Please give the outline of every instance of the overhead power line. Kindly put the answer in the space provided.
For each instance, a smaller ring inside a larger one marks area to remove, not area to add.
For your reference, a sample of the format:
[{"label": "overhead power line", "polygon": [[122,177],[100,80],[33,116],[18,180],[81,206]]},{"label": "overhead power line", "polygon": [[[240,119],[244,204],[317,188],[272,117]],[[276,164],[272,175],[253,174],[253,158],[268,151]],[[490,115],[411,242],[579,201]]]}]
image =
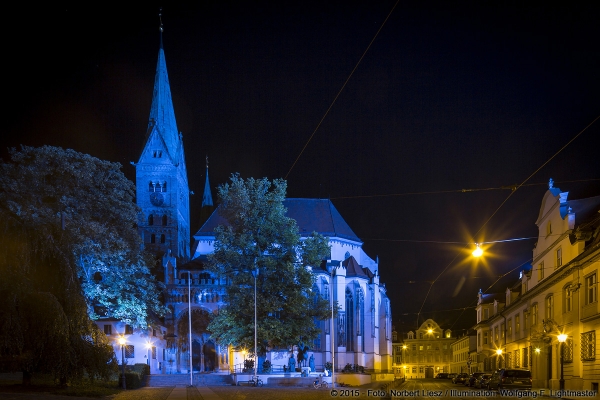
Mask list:
[{"label": "overhead power line", "polygon": [[[483,224],[473,236],[476,237],[485,227],[517,190],[525,185],[528,181],[561,152],[580,136],[600,118],[600,114],[591,122],[572,138],[562,147],[546,161],[532,173],[520,184],[513,190],[509,194],[504,200]],[[461,253],[460,251],[441,272],[431,284],[428,290],[421,306],[420,313],[423,308],[433,286],[458,257]],[[417,325],[418,327],[419,316],[417,314]],[[465,251],[467,246],[464,247]]]},{"label": "overhead power line", "polygon": [[[331,197],[330,200],[351,199],[364,198],[387,197],[394,197],[418,195],[440,194],[455,193],[467,193],[484,191],[503,190],[508,190],[515,191],[518,187],[539,186],[549,184],[546,182],[541,182],[539,183],[534,183],[519,185],[515,184],[511,185],[497,187],[483,188],[457,189],[448,190],[432,191],[411,192],[382,194],[364,195]],[[588,178],[590,179],[585,179],[562,181],[556,181],[555,184],[568,183],[581,182],[596,181],[600,181],[600,178]]]},{"label": "overhead power line", "polygon": [[286,180],[294,167],[302,155],[304,151],[323,122],[349,81],[368,51],[392,13],[399,2],[398,0],[394,5],[385,19],[382,23],[360,58],[342,86],[336,95],[328,108],[311,135],[295,160],[285,177]]}]

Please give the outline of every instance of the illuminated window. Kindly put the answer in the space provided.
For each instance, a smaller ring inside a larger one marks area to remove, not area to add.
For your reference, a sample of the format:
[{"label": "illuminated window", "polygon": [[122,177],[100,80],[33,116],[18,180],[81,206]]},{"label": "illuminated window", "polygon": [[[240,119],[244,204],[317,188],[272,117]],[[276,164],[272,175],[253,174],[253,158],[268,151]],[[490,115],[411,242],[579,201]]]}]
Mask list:
[{"label": "illuminated window", "polygon": [[596,348],[595,339],[595,331],[590,331],[581,334],[581,361],[589,361],[595,359],[595,346]]},{"label": "illuminated window", "polygon": [[540,281],[544,279],[544,262],[542,261],[538,266],[538,280],[540,280]]},{"label": "illuminated window", "polygon": [[553,303],[553,297],[554,296],[550,295],[546,298],[545,304],[546,302],[546,315],[545,313],[546,319],[553,319],[554,314]]},{"label": "illuminated window", "polygon": [[562,266],[562,248],[558,248],[556,251],[556,264],[555,268]]},{"label": "illuminated window", "polygon": [[124,347],[125,353],[125,358],[134,358],[134,345],[125,345],[125,349]]},{"label": "illuminated window", "polygon": [[585,278],[585,305],[597,302],[597,276],[595,272]]},{"label": "illuminated window", "polygon": [[422,351],[424,347],[422,346],[424,345],[419,345],[419,350]]},{"label": "illuminated window", "polygon": [[563,289],[563,313],[566,313],[571,311],[572,303],[572,294],[570,290],[569,291],[570,285],[566,285]]}]

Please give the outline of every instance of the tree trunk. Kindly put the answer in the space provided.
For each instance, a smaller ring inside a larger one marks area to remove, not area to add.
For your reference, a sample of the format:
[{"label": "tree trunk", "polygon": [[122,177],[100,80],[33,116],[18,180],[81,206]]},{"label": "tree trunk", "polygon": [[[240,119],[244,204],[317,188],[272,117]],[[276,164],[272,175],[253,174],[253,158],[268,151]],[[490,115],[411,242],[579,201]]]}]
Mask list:
[{"label": "tree trunk", "polygon": [[31,384],[32,379],[32,375],[29,371],[23,370],[22,373],[22,385],[25,386],[30,386]]}]

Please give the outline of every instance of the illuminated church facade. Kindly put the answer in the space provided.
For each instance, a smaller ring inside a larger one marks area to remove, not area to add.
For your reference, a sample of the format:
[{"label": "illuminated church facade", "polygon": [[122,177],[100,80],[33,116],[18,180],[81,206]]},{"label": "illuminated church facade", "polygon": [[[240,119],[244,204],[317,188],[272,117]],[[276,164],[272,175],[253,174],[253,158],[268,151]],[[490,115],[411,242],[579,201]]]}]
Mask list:
[{"label": "illuminated church facade", "polygon": [[[192,369],[198,371],[232,371],[243,362],[244,355],[227,345],[214,342],[207,327],[210,315],[226,305],[225,296],[227,279],[217,279],[204,269],[203,261],[214,249],[214,228],[225,222],[216,211],[211,214],[199,231],[195,233],[193,249],[190,254],[190,217],[189,190],[182,135],[177,129],[161,36],[153,95],[145,146],[137,163],[133,163],[136,171],[137,203],[141,210],[139,226],[144,246],[162,259],[165,288],[165,302],[171,313],[165,317],[163,329],[129,332],[127,365],[141,362],[151,364],[151,373],[187,373]],[[331,335],[334,339],[336,369],[341,369],[348,363],[363,366],[366,371],[383,372],[391,371],[392,359],[391,305],[378,273],[379,265],[362,250],[362,242],[350,228],[329,200],[317,199],[287,199],[284,204],[288,211],[287,216],[296,219],[302,237],[315,231],[329,238],[332,256],[321,265],[312,267],[315,275],[314,294],[330,299],[332,295],[341,307],[331,332],[331,320],[315,322],[321,325],[321,334],[309,347],[318,368],[331,361]],[[269,352],[267,357],[273,365],[285,365],[294,349]],[[114,339],[128,328],[118,321],[98,322],[105,332],[113,332]],[[202,205],[204,211],[213,208],[207,169],[206,181]],[[121,361],[121,348],[115,341],[115,351]]]}]

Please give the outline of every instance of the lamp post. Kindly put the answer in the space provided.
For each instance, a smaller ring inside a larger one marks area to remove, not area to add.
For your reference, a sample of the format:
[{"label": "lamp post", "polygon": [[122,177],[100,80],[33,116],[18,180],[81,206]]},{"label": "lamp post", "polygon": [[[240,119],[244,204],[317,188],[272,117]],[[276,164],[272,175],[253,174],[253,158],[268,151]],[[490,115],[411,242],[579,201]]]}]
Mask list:
[{"label": "lamp post", "polygon": [[334,287],[333,281],[334,277],[335,269],[334,265],[328,263],[327,268],[330,274],[331,298],[330,296],[331,304],[331,330],[330,328],[331,336],[331,348],[332,370],[332,388],[335,388],[335,341],[334,336],[335,338],[335,334],[334,327],[335,329],[334,318]]},{"label": "lamp post", "polygon": [[191,300],[191,271],[188,271],[188,277],[187,275],[188,283],[188,313],[189,335],[189,356],[190,378],[190,387],[193,386],[193,368],[192,361],[193,356],[192,335]]},{"label": "lamp post", "polygon": [[254,278],[254,382],[257,382],[257,365],[258,361],[257,354],[257,287],[256,283],[257,281],[257,277],[259,274],[259,270],[256,266],[252,271],[252,275]]},{"label": "lamp post", "polygon": [[560,373],[559,388],[562,392],[565,388],[564,373],[563,369],[564,365],[564,344],[569,336],[563,333],[558,335],[558,340],[560,344]]},{"label": "lamp post", "polygon": [[119,337],[118,341],[121,346],[122,354],[122,387],[125,391],[126,389],[126,381],[125,374],[124,349],[126,341],[125,336],[120,336],[122,337]]},{"label": "lamp post", "polygon": [[404,378],[406,381],[406,366],[405,351],[407,349],[407,345],[405,343],[402,347],[402,359],[404,366]]}]

